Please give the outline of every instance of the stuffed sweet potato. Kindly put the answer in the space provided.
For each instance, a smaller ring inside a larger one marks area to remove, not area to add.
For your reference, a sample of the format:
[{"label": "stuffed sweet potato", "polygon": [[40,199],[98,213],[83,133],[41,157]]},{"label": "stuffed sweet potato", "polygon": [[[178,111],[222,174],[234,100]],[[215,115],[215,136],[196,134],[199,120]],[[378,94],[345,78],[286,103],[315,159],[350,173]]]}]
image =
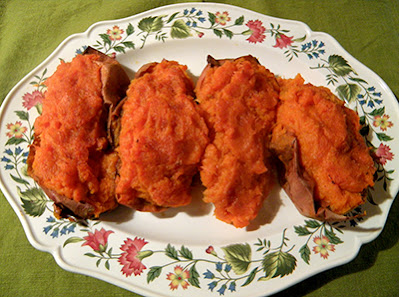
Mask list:
[{"label": "stuffed sweet potato", "polygon": [[118,158],[109,143],[107,133],[107,122],[109,110],[113,108],[124,95],[130,80],[120,64],[115,60],[95,50],[89,48],[83,55],[78,55],[70,62],[61,62],[54,74],[46,80],[47,90],[44,97],[42,114],[35,121],[34,141],[31,146],[27,162],[28,166],[28,173],[43,189],[50,199],[54,200],[57,216],[73,215],[82,218],[98,217],[103,212],[114,209],[117,205],[115,197],[115,177]]},{"label": "stuffed sweet potato", "polygon": [[186,71],[187,67],[172,61],[163,60],[159,63],[152,63],[145,65],[137,72],[128,89],[127,96],[119,110],[119,115],[114,116],[111,124],[117,132],[115,138],[118,145],[117,149],[120,159],[116,189],[117,199],[120,204],[142,211],[158,212],[171,207],[185,206],[191,202],[190,190],[193,177],[197,172],[201,157],[208,142],[208,128],[196,108],[193,97],[193,83]]},{"label": "stuffed sweet potato", "polygon": [[200,171],[201,180],[206,188],[204,195],[204,201],[215,205],[215,216],[219,219],[240,228],[248,225],[257,215],[274,184],[275,177],[270,160],[270,154],[267,148],[268,136],[274,123],[278,101],[279,87],[275,76],[263,66],[252,56],[246,56],[231,60],[218,60],[208,57],[208,64],[201,74],[195,90],[200,109],[210,130],[210,143],[205,150]]},{"label": "stuffed sweet potato", "polygon": [[364,140],[360,133],[359,117],[354,111],[344,106],[344,102],[333,95],[329,89],[322,87],[316,87],[310,84],[304,84],[303,78],[299,75],[294,79],[279,79],[281,104],[278,109],[276,124],[273,129],[270,147],[281,162],[280,170],[281,184],[301,214],[305,216],[322,220],[348,220],[347,212],[364,203],[366,189],[373,185],[374,164]]}]

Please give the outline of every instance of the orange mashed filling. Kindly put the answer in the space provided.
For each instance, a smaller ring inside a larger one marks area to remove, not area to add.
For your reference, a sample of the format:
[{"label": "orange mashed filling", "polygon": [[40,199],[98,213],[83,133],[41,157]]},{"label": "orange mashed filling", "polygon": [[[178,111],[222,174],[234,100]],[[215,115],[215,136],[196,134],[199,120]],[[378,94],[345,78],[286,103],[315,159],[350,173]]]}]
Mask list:
[{"label": "orange mashed filling", "polygon": [[48,87],[43,103],[43,113],[35,120],[35,135],[38,145],[35,149],[35,157],[32,166],[32,171],[41,186],[78,202],[85,202],[95,206],[95,214],[97,215],[105,210],[112,209],[117,205],[114,196],[114,182],[117,158],[116,154],[105,155],[108,143],[106,137],[105,123],[103,111],[103,99],[101,93],[102,86],[100,68],[100,64],[95,62],[100,58],[95,55],[78,55],[69,63],[61,62],[56,71],[45,83]]},{"label": "orange mashed filling", "polygon": [[[299,74],[295,79],[279,80],[281,88],[280,98],[282,102],[277,113],[277,126],[273,133],[274,146],[278,147],[280,139],[283,140],[286,133],[292,133],[297,139],[299,147],[301,165],[315,182],[314,195],[315,202],[320,206],[328,208],[338,214],[344,214],[364,202],[364,190],[369,186],[373,186],[374,163],[363,138],[359,133],[360,129],[359,118],[356,112],[344,106],[344,102],[333,95],[329,89],[322,87],[316,87],[310,84],[304,84],[303,78]],[[287,146],[282,141],[281,149]]]},{"label": "orange mashed filling", "polygon": [[268,135],[274,122],[278,100],[278,85],[274,75],[253,58],[243,57],[233,61],[229,60],[225,62],[220,66],[210,66],[204,71],[196,88],[196,95],[210,131],[211,142],[207,147],[202,162],[200,173],[202,182],[206,188],[204,195],[204,202],[212,202],[215,206],[215,216],[219,219],[238,227],[247,226],[257,215],[266,197],[274,184],[274,176],[269,159],[270,154],[266,148]]},{"label": "orange mashed filling", "polygon": [[118,150],[121,161],[116,191],[118,203],[143,211],[160,211],[167,207],[174,207],[186,205],[191,202],[190,187],[193,176],[197,171],[201,156],[208,141],[207,135],[208,130],[203,120],[197,111],[193,99],[193,83],[186,73],[186,66],[179,65],[177,62],[165,60],[153,67],[149,67],[140,77],[133,80],[127,92],[127,99],[123,106],[120,137]]}]

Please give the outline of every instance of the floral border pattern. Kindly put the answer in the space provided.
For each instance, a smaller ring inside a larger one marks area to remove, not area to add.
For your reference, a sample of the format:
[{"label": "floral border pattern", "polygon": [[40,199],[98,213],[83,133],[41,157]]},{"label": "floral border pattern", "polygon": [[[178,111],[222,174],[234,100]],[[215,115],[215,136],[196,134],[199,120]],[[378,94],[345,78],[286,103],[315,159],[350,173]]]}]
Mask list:
[{"label": "floral border pattern", "polygon": [[[325,261],[343,242],[338,235],[344,232],[346,224],[322,223],[315,220],[305,220],[302,226],[293,226],[294,233],[304,239],[302,246],[289,245],[289,239],[286,235],[286,228],[282,232],[280,242],[272,242],[265,238],[258,238],[258,242],[234,244],[215,249],[212,244],[199,255],[195,255],[189,247],[183,246],[178,247],[168,244],[162,249],[156,250],[150,248],[151,243],[144,238],[126,238],[115,252],[115,242],[110,246],[109,241],[115,231],[96,228],[98,221],[87,221],[79,222],[69,219],[57,219],[51,214],[45,219],[46,225],[43,229],[44,233],[52,238],[65,238],[63,249],[72,244],[80,243],[83,249],[89,249],[84,255],[93,259],[93,264],[109,270],[112,265],[120,265],[120,272],[126,277],[145,275],[148,284],[162,277],[168,281],[170,290],[184,290],[190,287],[200,288],[205,285],[209,291],[224,295],[226,291],[234,292],[256,281],[265,281],[294,273],[298,263],[296,254],[300,255],[303,262],[310,265],[312,253]],[[375,179],[386,191],[394,170],[385,170],[386,165],[395,158],[388,143],[394,139],[389,132],[393,126],[383,104],[382,93],[359,76],[356,72],[342,56],[327,53],[325,43],[321,40],[307,40],[306,36],[292,36],[290,30],[284,28],[279,24],[266,24],[258,19],[248,19],[243,15],[233,20],[228,11],[205,12],[195,7],[167,15],[153,16],[142,18],[135,27],[130,23],[125,27],[115,25],[98,34],[98,38],[92,46],[112,57],[137,48],[143,48],[150,39],[165,43],[168,39],[203,38],[206,34],[219,38],[243,38],[247,43],[256,44],[272,39],[273,47],[282,51],[288,62],[304,57],[316,63],[309,69],[324,71],[327,84],[334,88],[339,97],[349,104],[354,104],[356,110],[359,114],[362,127],[361,132],[370,147],[377,168]],[[35,109],[39,115],[42,110],[42,100],[46,90],[44,83],[47,77],[47,68],[39,75],[35,75],[31,82],[32,92],[23,94],[22,101],[23,110],[14,111],[18,119],[6,125],[7,140],[1,161],[5,169],[17,186],[17,192],[25,212],[28,216],[41,217],[47,210],[52,212],[49,206],[52,202],[46,196],[40,187],[26,175],[26,161],[28,154],[28,146],[33,142],[33,121],[30,117],[30,110]],[[147,259],[156,254],[161,254],[164,262],[147,268]],[[371,189],[368,193],[368,200],[374,204]],[[76,54],[82,53],[87,45],[76,50]],[[380,142],[377,146],[370,140],[375,138]],[[355,226],[358,222],[351,220],[350,225]],[[86,234],[81,237],[74,234]],[[355,213],[362,212],[358,208]]]}]

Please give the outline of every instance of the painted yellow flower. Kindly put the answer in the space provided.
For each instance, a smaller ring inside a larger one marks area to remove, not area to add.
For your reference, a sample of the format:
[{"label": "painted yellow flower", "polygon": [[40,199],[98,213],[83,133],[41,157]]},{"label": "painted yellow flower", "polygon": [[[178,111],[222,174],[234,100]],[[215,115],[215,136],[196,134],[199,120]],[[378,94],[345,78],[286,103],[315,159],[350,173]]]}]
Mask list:
[{"label": "painted yellow flower", "polygon": [[215,22],[220,24],[221,25],[225,26],[227,22],[231,20],[227,11],[226,11],[222,13],[220,12],[216,12],[216,17]]},{"label": "painted yellow flower", "polygon": [[336,251],[335,250],[335,248],[333,244],[332,243],[331,245],[329,240],[326,236],[318,237],[320,236],[316,236],[314,239],[314,243],[317,245],[313,247],[313,251],[317,254],[318,252],[322,258],[327,259],[329,255],[329,251],[332,252]]},{"label": "painted yellow flower", "polygon": [[169,285],[171,289],[172,290],[173,290],[177,289],[179,285],[181,285],[183,289],[187,289],[187,288],[189,284],[187,280],[189,279],[190,275],[189,271],[183,269],[181,266],[177,265],[174,269],[174,273],[172,273],[172,272],[167,275],[167,279],[171,281]]},{"label": "painted yellow flower", "polygon": [[115,26],[111,29],[108,29],[107,32],[107,34],[111,40],[118,40],[122,39],[122,36],[121,36],[124,32],[124,30],[119,28],[119,26]]},{"label": "painted yellow flower", "polygon": [[390,121],[388,121],[389,117],[389,116],[385,114],[381,117],[380,115],[375,116],[374,119],[373,125],[376,127],[381,127],[379,128],[383,131],[386,131],[388,127],[389,128],[393,126],[393,123]]},{"label": "painted yellow flower", "polygon": [[12,137],[18,138],[22,138],[24,133],[27,131],[27,128],[22,126],[22,122],[18,121],[14,124],[10,123],[6,125],[7,129],[9,130],[6,135],[11,138]]}]

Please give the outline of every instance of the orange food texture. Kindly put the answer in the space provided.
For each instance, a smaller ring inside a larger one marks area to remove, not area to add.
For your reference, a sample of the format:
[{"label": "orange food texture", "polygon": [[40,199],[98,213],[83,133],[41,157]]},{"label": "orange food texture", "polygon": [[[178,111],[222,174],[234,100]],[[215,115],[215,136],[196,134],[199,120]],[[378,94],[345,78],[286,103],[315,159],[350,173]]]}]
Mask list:
[{"label": "orange food texture", "polygon": [[208,142],[208,128],[197,110],[193,97],[193,83],[186,73],[186,66],[179,65],[177,62],[164,60],[160,63],[154,63],[144,66],[139,72],[139,77],[133,80],[127,92],[127,99],[123,106],[120,137],[118,150],[121,161],[116,191],[119,203],[143,211],[159,211],[165,208],[187,205],[191,202],[190,192],[192,179],[198,168],[201,157]]},{"label": "orange food texture", "polygon": [[356,112],[344,106],[344,102],[340,100],[327,88],[314,86],[310,84],[306,84],[300,74],[294,79],[278,79],[281,87],[280,97],[281,103],[277,112],[277,122],[272,135],[272,146],[284,163],[285,155],[290,154],[288,141],[292,136],[296,138],[299,146],[299,158],[301,166],[308,176],[315,182],[314,189],[314,198],[316,206],[327,208],[337,214],[344,214],[364,202],[364,190],[369,186],[373,186],[373,175],[375,171],[374,164],[364,140],[360,133],[359,117]]},{"label": "orange food texture", "polygon": [[99,57],[95,55],[78,55],[69,63],[61,62],[56,71],[46,82],[47,89],[43,103],[43,113],[35,121],[35,144],[34,158],[30,172],[42,187],[79,202],[86,202],[95,206],[95,216],[105,210],[114,208],[116,204],[113,191],[113,181],[116,169],[115,156],[105,156],[104,152],[107,148],[107,143],[103,109],[103,99],[101,93],[102,86],[101,77],[101,64],[97,62]]},{"label": "orange food texture", "polygon": [[278,100],[279,87],[273,74],[261,65],[253,58],[249,56],[233,60],[226,60],[219,66],[208,65],[202,74],[196,87],[196,93],[200,108],[210,130],[210,143],[207,147],[203,158],[200,173],[202,182],[206,188],[204,195],[204,201],[213,203],[215,207],[215,214],[217,218],[238,227],[245,227],[256,217],[274,183],[274,175],[269,160],[270,154],[266,148],[268,135],[274,122]]}]

